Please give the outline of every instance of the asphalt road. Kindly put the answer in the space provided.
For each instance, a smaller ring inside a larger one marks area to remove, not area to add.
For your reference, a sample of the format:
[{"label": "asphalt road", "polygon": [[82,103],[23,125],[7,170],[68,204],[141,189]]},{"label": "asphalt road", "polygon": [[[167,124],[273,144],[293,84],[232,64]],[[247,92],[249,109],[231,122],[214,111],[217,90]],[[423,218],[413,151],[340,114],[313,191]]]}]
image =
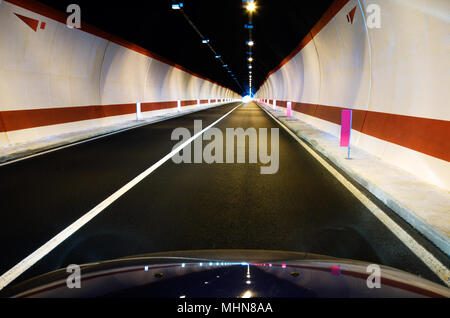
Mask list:
[{"label": "asphalt road", "polygon": [[[440,282],[433,272],[405,246],[315,159],[254,103],[241,106],[214,126],[225,132],[225,128],[279,128],[279,169],[276,174],[264,175],[260,173],[260,164],[193,164],[166,162],[47,255],[21,276],[15,282],[73,264],[78,264],[146,253],[179,250],[214,249],[263,249],[308,252],[377,263],[394,267]],[[131,130],[0,167],[2,203],[0,239],[2,243],[0,258],[0,273],[5,272],[124,185],[170,152],[177,141],[171,141],[172,130],[184,126],[192,131],[195,119],[201,119],[205,128],[239,104],[233,103]],[[448,266],[448,259],[418,235],[413,234]]]}]

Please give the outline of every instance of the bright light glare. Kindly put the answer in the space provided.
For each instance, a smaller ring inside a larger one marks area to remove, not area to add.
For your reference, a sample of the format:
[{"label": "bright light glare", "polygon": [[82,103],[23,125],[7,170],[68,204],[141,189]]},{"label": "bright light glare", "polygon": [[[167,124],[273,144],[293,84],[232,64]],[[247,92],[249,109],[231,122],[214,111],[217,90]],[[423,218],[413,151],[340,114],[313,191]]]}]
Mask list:
[{"label": "bright light glare", "polygon": [[246,7],[247,11],[252,12],[254,12],[256,9],[256,3],[253,1],[249,1]]},{"label": "bright light glare", "polygon": [[254,42],[252,41],[248,41],[248,43],[246,43],[250,46],[253,46],[254,44]]},{"label": "bright light glare", "polygon": [[251,298],[252,296],[252,295],[251,291],[247,291],[240,297],[243,298]]},{"label": "bright light glare", "polygon": [[245,96],[242,101],[246,104],[251,102],[252,98],[249,96]]}]

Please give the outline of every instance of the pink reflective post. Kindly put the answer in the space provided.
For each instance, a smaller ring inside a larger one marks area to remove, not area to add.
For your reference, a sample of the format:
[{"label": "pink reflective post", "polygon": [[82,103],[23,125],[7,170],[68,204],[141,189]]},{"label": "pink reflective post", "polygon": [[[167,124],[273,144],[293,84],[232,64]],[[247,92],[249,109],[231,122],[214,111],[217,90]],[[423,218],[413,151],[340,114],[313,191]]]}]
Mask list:
[{"label": "pink reflective post", "polygon": [[341,131],[340,146],[343,147],[348,147],[348,160],[350,157],[350,140],[351,136],[352,118],[352,110],[350,109],[346,109],[342,111],[341,118]]},{"label": "pink reflective post", "polygon": [[287,102],[287,117],[291,117],[292,102]]}]

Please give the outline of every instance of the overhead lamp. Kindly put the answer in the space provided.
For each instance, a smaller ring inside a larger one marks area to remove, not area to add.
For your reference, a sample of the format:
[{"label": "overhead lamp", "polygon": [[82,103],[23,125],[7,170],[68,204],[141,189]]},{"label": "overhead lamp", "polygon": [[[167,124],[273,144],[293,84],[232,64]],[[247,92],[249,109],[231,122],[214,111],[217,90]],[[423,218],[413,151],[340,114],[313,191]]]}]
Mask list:
[{"label": "overhead lamp", "polygon": [[216,55],[215,58],[217,59],[221,58],[221,55]]},{"label": "overhead lamp", "polygon": [[248,12],[253,13],[255,10],[256,12],[256,3],[253,1],[248,1],[246,8]]},{"label": "overhead lamp", "polygon": [[183,3],[181,1],[180,3],[176,3],[172,4],[172,9],[175,10],[179,10],[183,7]]},{"label": "overhead lamp", "polygon": [[249,46],[253,46],[254,45],[254,41],[248,41],[246,42]]},{"label": "overhead lamp", "polygon": [[252,56],[251,58],[250,56],[248,59],[249,62],[252,62],[253,60]]},{"label": "overhead lamp", "polygon": [[210,40],[208,39],[203,39],[202,42],[204,44],[206,44],[210,42]]}]

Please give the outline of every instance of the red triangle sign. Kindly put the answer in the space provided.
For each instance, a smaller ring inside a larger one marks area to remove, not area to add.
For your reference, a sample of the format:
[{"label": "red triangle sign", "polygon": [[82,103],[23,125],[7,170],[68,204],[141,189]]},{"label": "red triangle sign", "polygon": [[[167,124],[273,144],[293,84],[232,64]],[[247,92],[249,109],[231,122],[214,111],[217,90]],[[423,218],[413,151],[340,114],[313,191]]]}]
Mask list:
[{"label": "red triangle sign", "polygon": [[38,27],[39,21],[25,16],[19,15],[21,14],[13,13],[19,18],[33,30],[36,32]]},{"label": "red triangle sign", "polygon": [[348,21],[352,24],[353,24],[354,18],[356,11],[356,5],[349,13],[349,17],[350,21]]}]

